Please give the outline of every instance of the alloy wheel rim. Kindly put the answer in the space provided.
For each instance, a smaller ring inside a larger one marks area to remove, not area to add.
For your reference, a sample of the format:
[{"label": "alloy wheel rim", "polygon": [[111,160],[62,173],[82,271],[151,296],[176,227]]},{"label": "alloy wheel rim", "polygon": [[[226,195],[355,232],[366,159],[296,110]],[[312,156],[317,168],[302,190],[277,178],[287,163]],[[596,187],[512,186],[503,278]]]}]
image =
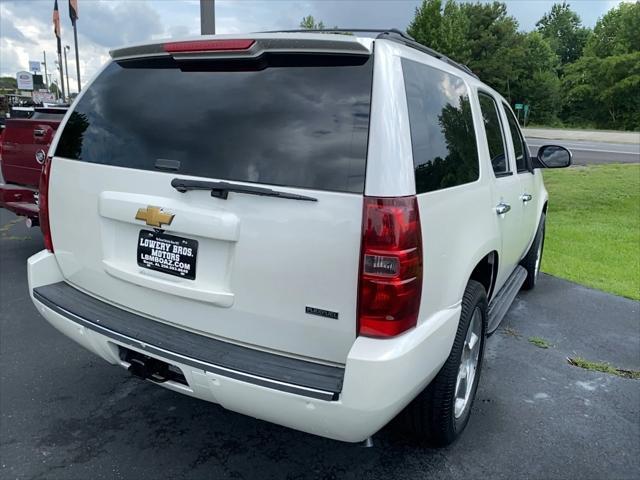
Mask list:
[{"label": "alloy wheel rim", "polygon": [[454,402],[454,412],[455,418],[460,418],[467,408],[470,402],[478,366],[480,352],[482,328],[482,314],[480,308],[476,307],[472,316],[464,343],[456,384]]}]

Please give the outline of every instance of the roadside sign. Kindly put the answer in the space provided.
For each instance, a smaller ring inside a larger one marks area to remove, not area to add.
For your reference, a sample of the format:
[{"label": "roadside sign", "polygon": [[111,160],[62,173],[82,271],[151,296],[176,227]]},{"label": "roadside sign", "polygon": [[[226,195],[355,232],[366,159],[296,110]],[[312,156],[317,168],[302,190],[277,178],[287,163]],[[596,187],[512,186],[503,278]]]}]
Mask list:
[{"label": "roadside sign", "polygon": [[529,105],[524,105],[524,111],[526,115],[528,113],[530,108]]},{"label": "roadside sign", "polygon": [[515,109],[518,110],[524,109],[523,108],[523,104],[519,103],[516,103],[515,105]]},{"label": "roadside sign", "polygon": [[33,94],[33,101],[36,103],[43,103],[47,102],[51,103],[55,102],[55,95],[45,90],[40,90],[38,91],[34,91]]},{"label": "roadside sign", "polygon": [[39,61],[31,61],[30,59],[29,64],[29,70],[34,73],[40,73],[41,71],[41,65]]},{"label": "roadside sign", "polygon": [[18,90],[33,90],[34,86],[33,85],[33,77],[31,73],[26,71],[21,71],[16,73],[17,85]]}]

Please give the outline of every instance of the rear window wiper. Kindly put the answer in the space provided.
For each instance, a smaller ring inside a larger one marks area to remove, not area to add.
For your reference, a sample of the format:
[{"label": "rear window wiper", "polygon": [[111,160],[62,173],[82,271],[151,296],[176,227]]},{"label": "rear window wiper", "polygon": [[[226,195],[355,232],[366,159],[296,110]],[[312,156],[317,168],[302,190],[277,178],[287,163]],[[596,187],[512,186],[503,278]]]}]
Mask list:
[{"label": "rear window wiper", "polygon": [[209,190],[212,197],[223,199],[227,199],[229,192],[241,193],[253,195],[266,196],[305,201],[318,202],[317,198],[289,193],[274,190],[266,188],[235,184],[218,181],[205,181],[174,178],[171,182],[171,186],[179,192],[184,193],[191,190]]}]

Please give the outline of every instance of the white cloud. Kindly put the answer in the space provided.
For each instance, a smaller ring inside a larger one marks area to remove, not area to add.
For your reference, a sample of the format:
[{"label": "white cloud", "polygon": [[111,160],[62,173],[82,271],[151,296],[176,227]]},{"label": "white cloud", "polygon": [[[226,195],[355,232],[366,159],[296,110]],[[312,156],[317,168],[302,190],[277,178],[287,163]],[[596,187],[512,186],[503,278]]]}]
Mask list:
[{"label": "white cloud", "polygon": [[[81,78],[85,83],[108,59],[108,49],[135,42],[143,42],[153,38],[168,37],[174,32],[181,34],[189,29],[172,21],[170,9],[180,7],[181,2],[162,1],[153,3],[145,0],[101,0],[85,1],[79,0],[78,36]],[[59,73],[56,67],[57,50],[52,21],[53,1],[31,0],[3,0],[0,4],[0,75],[14,76],[16,71],[27,69],[29,60],[43,61],[43,52],[46,52],[48,71],[59,82]],[[59,0],[62,36],[62,47],[69,44],[71,48],[67,55],[71,91],[77,91],[76,68],[72,26],[68,14],[67,1]],[[168,13],[167,19],[162,17],[161,13]]]}]

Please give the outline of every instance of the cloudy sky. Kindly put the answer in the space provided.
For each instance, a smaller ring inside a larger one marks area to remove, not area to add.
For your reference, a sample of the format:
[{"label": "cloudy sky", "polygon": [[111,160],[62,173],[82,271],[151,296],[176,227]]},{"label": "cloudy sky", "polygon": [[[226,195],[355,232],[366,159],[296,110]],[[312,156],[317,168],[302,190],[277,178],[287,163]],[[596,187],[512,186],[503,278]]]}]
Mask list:
[{"label": "cloudy sky", "polygon": [[[108,59],[108,50],[113,47],[155,39],[199,34],[199,0],[78,0],[80,17],[78,24],[81,75],[83,83]],[[295,1],[274,0],[216,0],[216,27],[218,33],[228,33],[297,28],[302,17],[310,14],[328,26],[380,28],[392,27],[405,28],[412,18],[420,0],[318,0]],[[0,0],[0,75],[15,76],[16,71],[28,69],[28,60],[41,60],[46,50],[49,74],[55,68],[56,46],[51,19],[54,0]],[[532,30],[537,20],[548,10],[554,2],[545,0],[507,0],[509,12],[515,16],[523,30]],[[581,17],[585,25],[593,26],[599,17],[621,0],[573,0],[571,4]],[[59,0],[63,45],[69,44],[72,48],[68,57],[71,90],[76,92],[75,57],[73,50],[73,33],[68,13],[68,0]]]}]

